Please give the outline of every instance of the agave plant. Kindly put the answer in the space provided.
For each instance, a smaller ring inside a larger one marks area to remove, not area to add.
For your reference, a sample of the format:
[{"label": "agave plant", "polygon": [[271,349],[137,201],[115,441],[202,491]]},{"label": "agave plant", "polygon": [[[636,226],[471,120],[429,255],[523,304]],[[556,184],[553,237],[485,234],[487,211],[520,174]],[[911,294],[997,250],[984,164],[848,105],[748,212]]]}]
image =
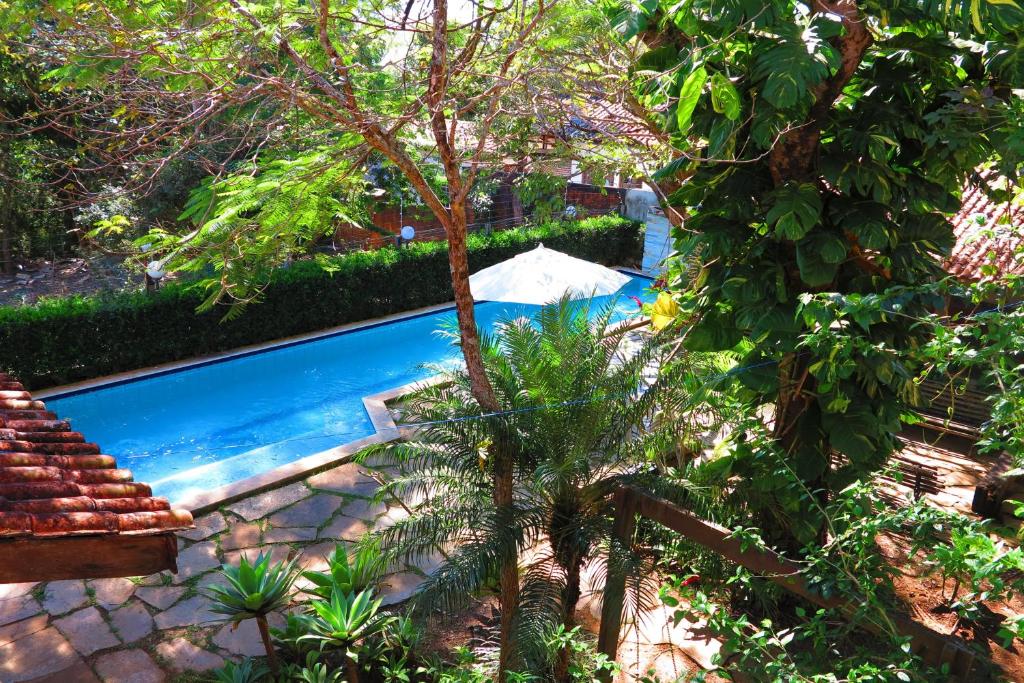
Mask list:
[{"label": "agave plant", "polygon": [[381,554],[379,540],[373,539],[359,545],[357,549],[350,555],[342,544],[338,544],[328,560],[328,572],[304,571],[301,575],[315,585],[304,591],[329,600],[334,589],[338,589],[344,594],[361,592],[369,588],[377,588],[386,569],[386,558]]},{"label": "agave plant", "polygon": [[210,611],[227,616],[236,627],[240,621],[252,618],[256,620],[272,672],[276,677],[279,672],[278,660],[271,640],[266,615],[287,605],[291,588],[298,575],[294,560],[290,562],[271,563],[270,555],[261,552],[252,565],[243,553],[237,567],[225,564],[220,571],[227,580],[227,586],[212,585],[208,589],[208,596],[215,602]]},{"label": "agave plant", "polygon": [[380,632],[395,618],[378,613],[383,600],[374,598],[372,589],[367,589],[357,593],[344,593],[338,587],[334,587],[328,600],[313,600],[310,606],[316,616],[310,624],[311,632],[299,639],[317,642],[321,649],[333,648],[342,650],[346,660],[348,683],[357,683],[361,641]]},{"label": "agave plant", "polygon": [[337,670],[332,671],[326,664],[318,661],[318,653],[314,652],[307,653],[304,667],[293,672],[290,680],[294,680],[302,683],[342,683],[342,672]]},{"label": "agave plant", "polygon": [[[571,631],[580,594],[583,564],[610,546],[614,513],[609,494],[624,484],[652,487],[669,496],[664,479],[653,474],[652,463],[707,429],[707,422],[691,417],[693,382],[684,381],[702,371],[694,357],[676,355],[666,333],[647,338],[623,340],[623,332],[613,327],[611,306],[591,313],[590,305],[565,300],[542,308],[532,319],[510,318],[499,321],[494,336],[481,332],[485,367],[501,404],[500,414],[481,415],[465,371],[439,369],[445,380],[419,390],[403,403],[405,421],[419,425],[412,439],[368,449],[359,458],[387,459],[400,470],[377,494],[380,499],[393,496],[410,503],[414,514],[382,532],[383,548],[397,558],[417,562],[445,551],[443,563],[430,575],[416,601],[425,606],[451,612],[463,606],[468,598],[491,585],[510,553],[519,559],[522,581],[515,619],[502,618],[502,650],[510,637],[523,667],[538,671],[544,666],[547,635],[560,625]],[[514,478],[513,505],[508,509],[495,508],[492,493],[498,479],[489,455],[496,447],[513,456]],[[567,681],[569,651],[566,647],[553,675]],[[640,560],[631,560],[636,576],[643,576]]]},{"label": "agave plant", "polygon": [[214,672],[215,680],[219,683],[257,683],[265,679],[269,671],[265,666],[249,658],[245,658],[239,662],[226,662],[224,666]]},{"label": "agave plant", "polygon": [[283,653],[286,660],[301,661],[316,647],[307,641],[299,640],[310,632],[313,617],[306,614],[285,614],[285,625],[280,629],[271,627],[270,632],[274,643]]}]

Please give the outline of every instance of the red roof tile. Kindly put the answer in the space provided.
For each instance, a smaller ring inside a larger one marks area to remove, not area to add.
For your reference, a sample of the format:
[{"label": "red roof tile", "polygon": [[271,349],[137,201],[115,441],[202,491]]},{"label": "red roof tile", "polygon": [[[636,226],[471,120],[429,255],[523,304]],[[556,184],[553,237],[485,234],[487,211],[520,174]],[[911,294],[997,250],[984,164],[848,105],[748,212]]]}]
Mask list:
[{"label": "red roof tile", "polygon": [[1018,204],[998,203],[991,200],[980,186],[994,176],[982,172],[979,182],[965,188],[962,198],[962,208],[951,220],[956,241],[950,256],[944,265],[947,271],[956,276],[968,280],[979,280],[986,277],[987,267],[993,267],[998,274],[1024,274],[1024,207]]},{"label": "red roof tile", "polygon": [[68,422],[60,420],[39,401],[35,401],[22,385],[0,372],[0,538],[72,536],[102,534],[160,534],[193,527],[193,521],[190,512],[172,509],[165,498],[152,497],[150,486],[133,481],[130,470],[117,468],[114,456],[101,454],[98,445],[86,442],[82,434],[72,431]]}]

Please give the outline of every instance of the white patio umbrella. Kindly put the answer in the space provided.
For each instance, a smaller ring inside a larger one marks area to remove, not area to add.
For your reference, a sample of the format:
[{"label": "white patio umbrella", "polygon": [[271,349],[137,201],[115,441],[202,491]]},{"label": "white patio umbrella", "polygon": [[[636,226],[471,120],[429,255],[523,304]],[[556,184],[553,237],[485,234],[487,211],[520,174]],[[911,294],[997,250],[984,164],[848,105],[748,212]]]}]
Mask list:
[{"label": "white patio umbrella", "polygon": [[613,294],[630,281],[629,276],[597,264],[570,256],[561,252],[546,248],[541,243],[537,248],[477,272],[470,277],[470,287],[475,300],[497,301],[541,305],[551,303],[567,293],[572,299]]}]

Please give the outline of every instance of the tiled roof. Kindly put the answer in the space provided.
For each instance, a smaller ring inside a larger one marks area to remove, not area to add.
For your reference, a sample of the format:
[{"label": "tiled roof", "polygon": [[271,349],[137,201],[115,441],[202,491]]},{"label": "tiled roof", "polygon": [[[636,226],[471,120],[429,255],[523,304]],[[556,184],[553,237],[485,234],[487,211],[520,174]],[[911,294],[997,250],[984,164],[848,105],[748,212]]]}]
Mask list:
[{"label": "tiled roof", "polygon": [[980,187],[987,179],[987,174],[981,174],[977,182],[967,187],[962,195],[962,208],[952,219],[955,238],[955,245],[945,265],[946,270],[955,276],[968,280],[979,280],[986,276],[983,270],[986,266],[993,266],[999,274],[1024,274],[1024,206],[993,202]]},{"label": "tiled roof", "polygon": [[68,422],[60,420],[39,401],[33,399],[20,383],[0,372],[0,539],[35,537],[39,538],[110,534],[137,535],[160,534],[192,527],[193,521],[190,512],[171,509],[167,499],[152,497],[150,486],[133,481],[130,470],[117,468],[114,456],[100,454],[97,444],[86,442],[82,434],[71,430]]}]

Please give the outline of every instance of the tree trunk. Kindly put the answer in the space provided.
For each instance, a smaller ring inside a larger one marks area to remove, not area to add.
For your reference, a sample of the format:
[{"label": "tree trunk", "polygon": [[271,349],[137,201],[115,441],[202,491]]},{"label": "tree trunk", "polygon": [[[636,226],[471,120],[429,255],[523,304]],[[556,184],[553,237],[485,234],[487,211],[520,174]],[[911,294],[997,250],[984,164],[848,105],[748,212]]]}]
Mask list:
[{"label": "tree trunk", "polygon": [[[500,406],[485,370],[469,282],[468,252],[466,243],[467,231],[467,217],[464,204],[455,200],[452,204],[448,234],[448,254],[462,350],[474,397],[484,412],[499,412]],[[512,637],[519,595],[518,557],[516,551],[502,561],[499,576],[499,605],[501,625],[498,682],[504,683],[512,663],[515,643]],[[493,500],[496,510],[512,511],[514,499],[514,469],[509,450],[499,438],[490,450],[493,466]]]},{"label": "tree trunk", "polygon": [[346,673],[347,683],[358,683],[359,677],[358,664],[346,655],[345,657],[346,663]]},{"label": "tree trunk", "polygon": [[261,638],[267,655],[268,664],[273,675],[277,677],[279,673],[279,665],[275,649],[271,640],[269,630],[268,623],[265,615],[257,615],[256,619]]},{"label": "tree trunk", "polygon": [[10,219],[11,213],[5,201],[4,206],[0,206],[0,273],[10,275],[14,273],[14,269],[13,256],[11,246],[11,234],[13,231],[10,224]]},{"label": "tree trunk", "polygon": [[[574,557],[564,569],[566,573],[566,585],[563,592],[562,609],[562,620],[565,631],[569,632],[576,626],[575,614],[581,593],[581,572],[583,557]],[[570,683],[571,679],[569,669],[571,653],[571,647],[567,644],[559,654],[559,658],[556,665],[555,676],[556,683]]]},{"label": "tree trunk", "polygon": [[[0,195],[0,273],[12,275],[15,273],[11,243],[14,230],[12,225],[14,217],[13,194],[11,187],[12,180],[2,180],[3,186]],[[0,172],[6,177],[10,177],[7,165],[3,163],[7,156],[4,149],[0,158]]]},{"label": "tree trunk", "polygon": [[473,297],[470,289],[467,244],[467,219],[464,206],[453,204],[447,233],[449,263],[461,343],[461,350],[464,357],[473,395],[484,411],[495,412],[500,409],[492,386],[485,372],[475,314]]}]

